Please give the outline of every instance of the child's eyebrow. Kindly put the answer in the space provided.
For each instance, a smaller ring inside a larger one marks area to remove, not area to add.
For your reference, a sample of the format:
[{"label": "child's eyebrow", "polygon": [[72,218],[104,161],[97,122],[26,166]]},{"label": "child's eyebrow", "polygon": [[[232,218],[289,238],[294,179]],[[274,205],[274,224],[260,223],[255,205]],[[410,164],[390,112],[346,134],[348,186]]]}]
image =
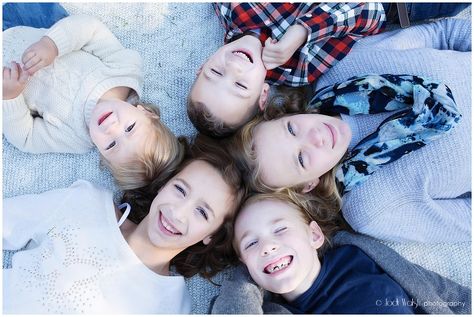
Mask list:
[{"label": "child's eyebrow", "polygon": [[244,241],[244,237],[245,239],[251,232],[248,230],[244,232],[244,233],[240,238],[239,240],[238,238],[239,245],[243,239]]},{"label": "child's eyebrow", "polygon": [[[252,233],[251,230],[248,230],[244,232],[240,238],[239,240],[238,238],[239,243],[245,238]],[[276,219],[275,219],[270,222],[270,225],[273,225],[279,222],[281,222],[285,220],[285,218],[281,217]]]}]

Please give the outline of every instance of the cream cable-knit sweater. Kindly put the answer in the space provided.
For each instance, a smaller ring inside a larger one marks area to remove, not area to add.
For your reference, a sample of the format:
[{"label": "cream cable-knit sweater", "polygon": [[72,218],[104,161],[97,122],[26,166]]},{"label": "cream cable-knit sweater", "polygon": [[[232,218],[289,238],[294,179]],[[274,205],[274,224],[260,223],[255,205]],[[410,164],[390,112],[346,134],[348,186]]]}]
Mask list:
[{"label": "cream cable-knit sweater", "polygon": [[190,313],[191,301],[183,276],[160,276],[143,264],[130,247],[120,231],[117,220],[111,191],[100,188],[86,181],[81,180],[64,189],[57,189],[39,194],[12,197],[4,200],[3,227],[3,248],[8,249],[20,249],[29,241],[27,248],[18,252],[13,256],[11,269],[3,269],[3,313],[14,313],[71,314],[75,313],[118,314],[175,314]]},{"label": "cream cable-knit sweater", "polygon": [[109,89],[120,86],[131,87],[140,97],[143,80],[142,59],[138,52],[123,47],[118,40],[104,24],[94,17],[82,15],[65,17],[49,29],[38,29],[21,26],[12,28],[3,32],[3,55],[4,65],[8,65],[13,60],[19,62],[25,49],[43,36],[51,37],[58,49],[58,56],[51,65],[40,70],[31,77],[24,91],[17,98],[3,101],[3,132],[8,141],[22,151],[37,153],[57,152],[80,153],[88,152],[94,145],[90,138],[88,126],[91,111],[101,96]]}]

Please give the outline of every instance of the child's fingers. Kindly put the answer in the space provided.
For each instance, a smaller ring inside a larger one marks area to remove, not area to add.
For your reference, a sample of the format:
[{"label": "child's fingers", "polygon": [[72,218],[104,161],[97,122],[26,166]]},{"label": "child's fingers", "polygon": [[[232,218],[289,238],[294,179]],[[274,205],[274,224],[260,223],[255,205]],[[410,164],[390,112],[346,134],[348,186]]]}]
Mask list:
[{"label": "child's fingers", "polygon": [[16,81],[17,79],[18,81],[19,73],[18,68],[18,64],[16,62],[12,61],[11,60],[10,66],[11,64],[11,79]]},{"label": "child's fingers", "polygon": [[20,66],[20,74],[19,79],[20,83],[24,84],[25,83],[27,82],[29,77],[29,73],[25,70],[23,70]]},{"label": "child's fingers", "polygon": [[266,39],[264,45],[265,47],[270,46],[271,46],[272,42],[272,40],[270,37]]},{"label": "child's fingers", "polygon": [[11,77],[11,72],[10,68],[6,67],[3,67],[3,79],[5,80],[9,80]]},{"label": "child's fingers", "polygon": [[36,56],[36,52],[32,50],[27,49],[23,54],[22,59],[22,63],[25,64],[30,61],[30,59]]},{"label": "child's fingers", "polygon": [[29,60],[28,62],[24,64],[24,69],[28,71],[31,74],[35,72],[31,69],[34,67],[39,63],[41,62],[41,59],[37,56],[36,55],[30,59]]},{"label": "child's fingers", "polygon": [[45,62],[41,61],[40,62],[36,64],[28,69],[27,70],[27,71],[29,75],[33,75],[35,73],[43,67],[44,67],[44,63]]}]

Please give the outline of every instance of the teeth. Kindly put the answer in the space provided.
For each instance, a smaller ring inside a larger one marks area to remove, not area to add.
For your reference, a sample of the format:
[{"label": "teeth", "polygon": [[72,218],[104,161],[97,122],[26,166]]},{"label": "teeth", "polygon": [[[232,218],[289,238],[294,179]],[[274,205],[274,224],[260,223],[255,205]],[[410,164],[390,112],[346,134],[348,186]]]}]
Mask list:
[{"label": "teeth", "polygon": [[169,223],[166,220],[162,215],[162,223],[165,228],[169,231],[175,234],[179,234],[181,233]]},{"label": "teeth", "polygon": [[244,53],[239,51],[234,51],[233,54],[235,55],[243,58],[250,62],[251,62],[250,58],[247,56],[248,55]]},{"label": "teeth", "polygon": [[273,273],[277,271],[281,270],[287,267],[291,262],[291,257],[285,257],[278,262],[270,265],[265,269],[270,273]]}]

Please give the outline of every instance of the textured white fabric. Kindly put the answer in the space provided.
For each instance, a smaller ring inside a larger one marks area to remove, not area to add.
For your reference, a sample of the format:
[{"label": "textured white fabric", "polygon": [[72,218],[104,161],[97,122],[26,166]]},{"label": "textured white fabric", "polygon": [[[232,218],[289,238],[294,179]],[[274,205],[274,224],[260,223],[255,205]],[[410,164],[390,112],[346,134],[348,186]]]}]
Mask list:
[{"label": "textured white fabric", "polygon": [[52,64],[40,70],[31,77],[24,91],[16,98],[3,101],[3,133],[8,140],[20,150],[35,153],[57,152],[80,153],[88,152],[94,146],[90,138],[88,127],[91,112],[100,97],[109,89],[120,86],[130,87],[140,95],[143,79],[142,60],[138,52],[124,48],[107,27],[94,17],[77,15],[64,18],[48,30],[22,26],[11,28],[2,33],[4,44],[3,57],[4,65],[12,61],[21,61],[22,54],[27,47],[37,41],[44,35],[50,37],[56,44],[59,54]]},{"label": "textured white fabric", "polygon": [[40,194],[19,196],[4,200],[3,225],[3,247],[7,249],[18,249],[30,241],[27,247],[13,256],[11,269],[3,269],[3,313],[106,313],[110,314],[141,313],[162,313],[173,314],[190,312],[191,302],[183,276],[161,276],[148,269],[137,257],[124,238],[118,226],[111,192],[97,187],[86,181],[77,181],[68,188],[54,190]]}]

